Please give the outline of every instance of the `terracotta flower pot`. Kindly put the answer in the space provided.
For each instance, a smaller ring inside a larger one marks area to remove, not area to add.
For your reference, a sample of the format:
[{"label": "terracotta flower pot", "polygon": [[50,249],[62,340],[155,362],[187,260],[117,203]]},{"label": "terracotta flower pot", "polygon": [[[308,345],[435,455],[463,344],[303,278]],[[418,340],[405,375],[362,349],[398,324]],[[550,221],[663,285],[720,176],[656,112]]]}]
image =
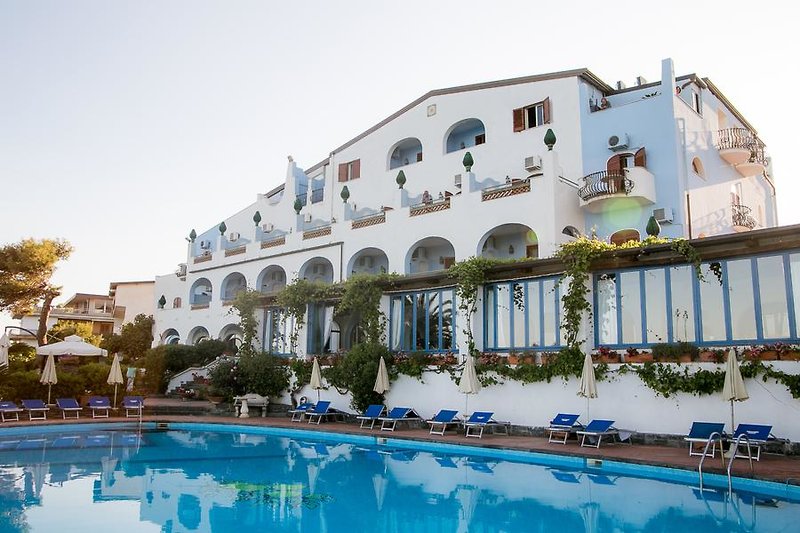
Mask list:
[{"label": "terracotta flower pot", "polygon": [[652,362],[654,359],[652,353],[638,353],[640,354],[631,355],[625,354],[625,363],[639,363]]},{"label": "terracotta flower pot", "polygon": [[789,361],[796,361],[800,360],[800,351],[791,351],[780,354],[779,358],[780,360]]}]

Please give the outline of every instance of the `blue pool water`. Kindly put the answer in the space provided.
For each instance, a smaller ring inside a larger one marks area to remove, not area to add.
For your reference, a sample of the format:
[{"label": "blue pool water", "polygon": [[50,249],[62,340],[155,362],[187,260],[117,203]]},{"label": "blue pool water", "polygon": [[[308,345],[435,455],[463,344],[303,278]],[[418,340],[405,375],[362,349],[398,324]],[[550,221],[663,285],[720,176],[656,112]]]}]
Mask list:
[{"label": "blue pool water", "polygon": [[800,490],[795,486],[739,480],[729,496],[726,480],[710,475],[706,483],[719,488],[699,491],[695,473],[610,462],[587,465],[585,459],[412,442],[392,439],[248,427],[171,424],[169,431],[107,424],[100,426],[65,426],[42,428],[7,428],[0,432],[0,532],[11,531],[155,531],[172,532],[319,531],[454,532],[527,531],[560,532],[652,531],[796,531],[800,513]]}]

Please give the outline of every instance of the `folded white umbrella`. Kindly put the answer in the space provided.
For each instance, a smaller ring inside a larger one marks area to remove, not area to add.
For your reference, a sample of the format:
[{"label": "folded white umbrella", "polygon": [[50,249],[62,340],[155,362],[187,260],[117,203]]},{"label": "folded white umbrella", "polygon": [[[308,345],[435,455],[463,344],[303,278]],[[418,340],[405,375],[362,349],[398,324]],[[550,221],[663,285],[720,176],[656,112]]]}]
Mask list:
[{"label": "folded white umbrella", "polygon": [[468,394],[477,394],[481,389],[481,384],[477,376],[475,367],[474,358],[472,355],[467,355],[464,367],[459,384],[458,390],[465,394],[465,415],[469,417],[468,406]]},{"label": "folded white umbrella", "polygon": [[5,332],[0,339],[0,367],[8,365],[9,361],[8,356],[8,352],[10,345],[10,340],[7,334]]},{"label": "folded white umbrella", "polygon": [[731,408],[731,432],[735,432],[734,407],[734,401],[746,401],[749,397],[745,386],[734,350],[732,348],[729,352],[727,361],[725,367],[725,377],[722,395],[724,401],[729,401]]},{"label": "folded white umbrella", "polygon": [[47,403],[50,404],[51,398],[51,389],[53,384],[57,384],[58,382],[55,366],[54,356],[52,354],[47,357],[45,366],[40,377],[40,383],[48,385],[48,398]]},{"label": "folded white umbrella", "polygon": [[108,384],[114,384],[114,400],[113,407],[116,408],[117,390],[118,385],[123,384],[124,380],[122,375],[119,355],[115,354],[109,374],[107,381]]},{"label": "folded white umbrella", "polygon": [[319,403],[320,395],[319,391],[323,388],[322,381],[321,370],[318,361],[317,357],[314,357],[311,376],[310,380],[310,384],[311,388],[317,390],[318,401]]},{"label": "folded white umbrella", "polygon": [[580,386],[577,394],[587,398],[587,417],[590,422],[589,409],[589,399],[598,397],[593,363],[590,355],[588,352],[584,359],[584,363],[580,382]]},{"label": "folded white umbrella", "polygon": [[383,356],[381,356],[379,364],[378,374],[377,372],[376,381],[373,390],[379,394],[383,394],[390,389],[390,383],[387,368]]}]

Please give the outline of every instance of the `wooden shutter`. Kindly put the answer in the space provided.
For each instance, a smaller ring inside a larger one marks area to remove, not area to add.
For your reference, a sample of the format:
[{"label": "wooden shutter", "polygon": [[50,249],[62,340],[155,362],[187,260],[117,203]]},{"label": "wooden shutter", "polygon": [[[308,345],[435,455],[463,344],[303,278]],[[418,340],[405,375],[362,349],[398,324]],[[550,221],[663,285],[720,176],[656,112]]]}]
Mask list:
[{"label": "wooden shutter", "polygon": [[637,167],[646,167],[646,158],[645,149],[646,148],[642,147],[635,153],[634,158],[634,165]]},{"label": "wooden shutter", "polygon": [[423,159],[423,154],[424,153],[420,152],[416,154],[416,160],[417,162],[421,162]]},{"label": "wooden shutter", "polygon": [[524,108],[513,109],[513,131],[516,132],[523,131],[525,128],[525,112]]},{"label": "wooden shutter", "polygon": [[550,101],[548,96],[542,103],[543,107],[543,114],[544,124],[550,124],[551,120],[551,114]]},{"label": "wooden shutter", "polygon": [[618,175],[622,173],[622,164],[621,155],[618,154],[613,156],[608,160],[607,165],[607,170],[608,174]]},{"label": "wooden shutter", "polygon": [[351,167],[351,174],[350,179],[356,179],[360,178],[360,159],[356,159],[358,160],[355,160],[350,163]]},{"label": "wooden shutter", "polygon": [[341,163],[343,164],[339,164],[338,171],[338,181],[340,182],[344,182],[348,181],[348,173],[347,169],[348,165],[347,163]]}]

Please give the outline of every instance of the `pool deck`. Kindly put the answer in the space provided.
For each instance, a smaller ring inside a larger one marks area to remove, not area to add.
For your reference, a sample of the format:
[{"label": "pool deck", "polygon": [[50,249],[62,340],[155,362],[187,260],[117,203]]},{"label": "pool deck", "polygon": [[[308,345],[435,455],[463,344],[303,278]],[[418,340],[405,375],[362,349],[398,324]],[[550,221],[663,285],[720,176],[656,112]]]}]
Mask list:
[{"label": "pool deck", "polygon": [[[145,422],[172,422],[247,425],[388,437],[421,441],[557,454],[628,462],[697,471],[699,456],[690,457],[686,447],[673,447],[624,443],[608,444],[604,442],[600,448],[580,447],[574,437],[565,444],[549,443],[546,438],[521,435],[484,434],[483,438],[465,437],[462,431],[449,430],[444,436],[430,435],[427,428],[410,428],[405,424],[400,424],[395,432],[362,429],[355,423],[330,422],[317,425],[293,422],[287,417],[270,416],[266,417],[236,418],[232,414],[228,416],[203,415],[199,416],[171,415],[143,416]],[[800,457],[775,455],[762,453],[761,461],[753,461],[755,478],[800,485]],[[4,427],[46,425],[73,423],[85,424],[111,422],[131,422],[136,419],[119,416],[93,419],[84,417],[77,420],[73,419],[64,420],[52,417],[45,421],[10,421],[0,424],[0,436]],[[747,459],[734,461],[733,474],[740,477],[751,477]],[[713,459],[709,457],[704,463],[704,471],[725,474],[718,457]]]}]

